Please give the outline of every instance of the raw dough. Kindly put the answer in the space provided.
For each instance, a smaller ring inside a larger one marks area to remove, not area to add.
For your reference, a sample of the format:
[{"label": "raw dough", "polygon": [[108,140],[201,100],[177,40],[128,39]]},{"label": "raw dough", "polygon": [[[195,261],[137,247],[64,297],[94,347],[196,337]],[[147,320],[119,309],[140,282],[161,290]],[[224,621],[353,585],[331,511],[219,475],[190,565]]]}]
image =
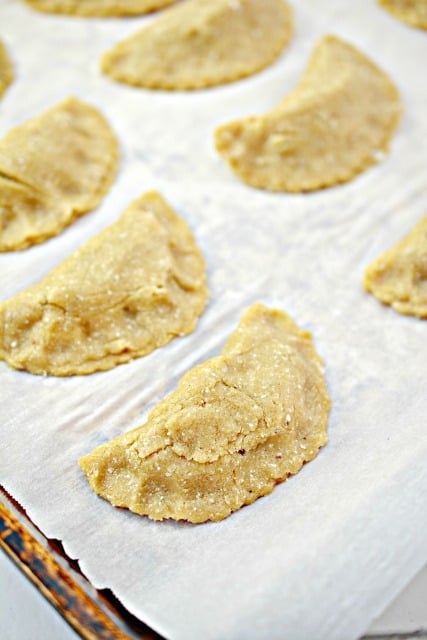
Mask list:
[{"label": "raw dough", "polygon": [[427,0],[379,0],[380,4],[395,17],[412,26],[424,29],[427,29]]},{"label": "raw dough", "polygon": [[125,507],[156,520],[168,518],[189,520],[194,523],[222,519],[241,507],[272,491],[275,485],[298,471],[304,463],[312,460],[327,440],[327,422],[330,403],[322,371],[321,361],[313,347],[310,333],[300,330],[285,313],[256,304],[247,310],[234,334],[228,340],[221,355],[190,370],[181,380],[176,390],[156,406],[143,426],[116,438],[80,459],[79,463],[95,492],[116,506]]},{"label": "raw dough", "polygon": [[178,336],[190,333],[203,310],[207,295],[204,261],[188,227],[157,193],[149,193],[134,201],[117,222],[92,239],[37,284],[0,305],[0,357],[13,367],[39,374],[51,374],[59,376],[90,373],[111,368],[116,365],[147,354]]},{"label": "raw dough", "polygon": [[366,270],[364,280],[364,286],[367,291],[372,293],[382,302],[391,306],[397,311],[403,314],[414,315],[420,318],[427,318],[427,214],[409,233],[405,238],[374,261]]},{"label": "raw dough", "polygon": [[3,43],[0,40],[0,98],[13,80],[13,73],[12,66]]},{"label": "raw dough", "polygon": [[116,80],[133,85],[157,89],[176,90],[198,89],[230,82],[252,74],[269,65],[277,58],[292,35],[292,16],[288,5],[282,0],[190,0],[168,10],[153,23],[117,45],[102,57],[102,70]]},{"label": "raw dough", "polygon": [[69,14],[78,16],[97,17],[124,16],[139,15],[160,9],[174,2],[176,0],[24,0],[35,9],[49,13]]},{"label": "raw dough", "polygon": [[337,37],[327,36],[322,39],[315,48],[304,75],[294,91],[273,110],[261,116],[249,117],[220,126],[215,133],[216,147],[243,181],[255,187],[275,191],[301,192],[313,190],[347,181],[379,160],[382,152],[387,150],[389,141],[399,119],[401,108],[398,92],[386,74],[355,48]]},{"label": "raw dough", "polygon": [[111,128],[96,109],[74,98],[69,98],[37,117],[11,130],[0,142],[0,251],[21,249],[40,242],[58,233],[80,215],[95,208],[100,202],[113,181],[116,172],[118,156],[118,145]]}]

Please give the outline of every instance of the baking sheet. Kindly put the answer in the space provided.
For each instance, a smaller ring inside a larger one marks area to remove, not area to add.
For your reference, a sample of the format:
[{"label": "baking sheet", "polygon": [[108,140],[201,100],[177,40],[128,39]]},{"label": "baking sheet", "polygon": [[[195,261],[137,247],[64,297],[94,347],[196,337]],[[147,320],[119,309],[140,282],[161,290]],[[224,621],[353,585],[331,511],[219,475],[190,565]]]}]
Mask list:
[{"label": "baking sheet", "polygon": [[[296,33],[292,43],[276,64],[251,79],[203,92],[179,94],[138,90],[113,83],[98,72],[98,56],[107,48],[153,18],[87,20],[37,14],[17,0],[1,0],[0,31],[15,65],[16,81],[0,103],[0,134],[71,94],[99,106],[119,136],[122,152],[120,175],[101,206],[54,239],[24,252],[0,255],[0,299],[6,299],[37,280],[90,237],[116,219],[134,196],[158,188],[190,225],[207,259],[211,297],[206,311],[195,332],[142,359],[104,373],[66,379],[44,378],[13,371],[0,362],[1,431],[0,440],[0,481],[47,536],[58,538],[97,588],[109,587],[130,611],[170,639],[271,638],[355,640],[427,559],[427,439],[426,435],[427,323],[392,312],[362,291],[361,280],[365,265],[404,234],[427,210],[426,178],[427,90],[423,62],[427,57],[427,34],[398,23],[372,1],[304,0],[294,2]],[[327,447],[296,476],[267,496],[222,522],[197,525],[170,522],[156,523],[117,509],[96,497],[90,490],[75,461],[98,444],[142,423],[151,407],[174,387],[184,371],[218,352],[246,307],[257,299],[286,309],[301,326],[313,331],[316,345],[325,362],[328,385],[333,402]],[[401,92],[406,110],[387,158],[349,184],[308,195],[267,194],[242,185],[213,150],[212,132],[217,123],[270,108],[295,86],[315,41],[326,33],[334,33],[359,46],[391,74]]]}]

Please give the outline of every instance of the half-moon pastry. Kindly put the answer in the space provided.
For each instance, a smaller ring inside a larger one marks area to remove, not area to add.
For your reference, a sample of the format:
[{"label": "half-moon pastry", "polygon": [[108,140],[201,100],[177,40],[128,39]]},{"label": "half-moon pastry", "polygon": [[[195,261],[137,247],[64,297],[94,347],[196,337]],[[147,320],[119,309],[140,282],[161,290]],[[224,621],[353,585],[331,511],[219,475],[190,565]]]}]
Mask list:
[{"label": "half-moon pastry", "polygon": [[0,39],[0,98],[13,80],[13,71],[11,63],[5,47]]},{"label": "half-moon pastry", "polygon": [[115,506],[126,507],[134,512],[160,521],[165,518],[182,519],[197,523],[225,518],[232,512],[271,492],[277,483],[298,472],[304,463],[313,459],[327,440],[327,425],[330,403],[322,370],[322,363],[313,346],[310,333],[301,330],[285,313],[257,304],[247,310],[219,356],[211,359],[186,373],[179,383],[177,389],[157,405],[144,425],[98,447],[79,461],[92,489]]},{"label": "half-moon pastry", "polygon": [[0,251],[22,249],[56,235],[77,217],[93,209],[99,204],[112,183],[116,172],[118,159],[118,146],[114,133],[102,115],[93,107],[74,98],[69,98],[40,115],[9,131],[0,141]]},{"label": "half-moon pastry", "polygon": [[427,29],[427,0],[379,0],[380,5],[396,18],[410,25],[411,26],[423,29]]},{"label": "half-moon pastry", "polygon": [[171,90],[185,90],[198,89],[231,82],[252,74],[271,64],[279,55],[292,35],[292,13],[285,0],[187,0],[166,11],[150,25],[117,45],[102,57],[102,70],[116,81],[147,88]]},{"label": "half-moon pastry", "polygon": [[133,202],[118,221],[90,240],[38,283],[0,305],[0,357],[12,367],[33,373],[61,376],[92,373],[99,370],[106,370],[137,357],[145,355],[175,338],[192,332],[203,310],[207,296],[204,260],[187,225],[157,193],[148,193]]},{"label": "half-moon pastry", "polygon": [[85,17],[104,17],[125,16],[140,15],[158,10],[170,4],[176,0],[25,0],[31,7],[37,10],[48,13],[66,14]]},{"label": "half-moon pastry", "polygon": [[391,305],[394,310],[406,315],[412,315],[422,318],[427,318],[427,214],[407,235],[406,237],[375,260],[366,270],[364,278],[364,288],[385,304]]},{"label": "half-moon pastry", "polygon": [[242,180],[252,186],[273,191],[304,192],[330,186],[350,180],[376,162],[387,148],[400,116],[401,106],[398,91],[386,74],[353,46],[334,36],[327,36],[322,39],[315,48],[306,70],[295,90],[276,107],[264,115],[248,117],[220,126],[215,133],[216,148]]}]

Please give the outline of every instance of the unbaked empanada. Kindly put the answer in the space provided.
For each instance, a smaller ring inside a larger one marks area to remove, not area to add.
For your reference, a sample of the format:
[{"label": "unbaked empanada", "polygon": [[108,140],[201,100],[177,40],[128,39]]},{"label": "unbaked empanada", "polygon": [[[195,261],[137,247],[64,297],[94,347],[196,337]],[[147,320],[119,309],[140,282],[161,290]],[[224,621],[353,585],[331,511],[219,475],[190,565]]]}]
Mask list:
[{"label": "unbaked empanada", "polygon": [[133,202],[118,221],[93,238],[38,283],[0,305],[0,355],[10,366],[37,374],[50,374],[58,376],[85,374],[108,369],[150,352],[177,337],[191,332],[203,310],[207,296],[204,260],[187,225],[157,193],[148,193]]},{"label": "unbaked empanada", "polygon": [[86,17],[103,17],[124,16],[139,15],[155,11],[171,4],[174,0],[25,0],[31,7],[40,11],[50,13],[67,14]]},{"label": "unbaked empanada", "polygon": [[328,36],[322,39],[315,48],[304,75],[294,91],[275,108],[264,115],[244,118],[221,126],[215,132],[216,147],[243,181],[252,186],[273,191],[303,192],[346,182],[376,162],[387,149],[401,112],[399,94],[388,76],[356,48],[336,37]]},{"label": "unbaked empanada", "polygon": [[40,242],[57,234],[77,217],[95,208],[100,202],[110,186],[116,173],[118,157],[118,144],[110,126],[96,109],[74,98],[69,98],[35,118],[9,131],[0,142],[0,252],[21,249]]},{"label": "unbaked empanada", "polygon": [[411,26],[423,29],[427,29],[427,0],[379,0],[379,3],[389,12],[395,17]]},{"label": "unbaked empanada", "polygon": [[420,318],[427,318],[427,214],[408,234],[404,239],[376,259],[366,270],[364,278],[364,286],[366,290],[374,295],[383,303],[389,305],[402,314],[418,316]]},{"label": "unbaked empanada", "polygon": [[8,56],[6,49],[0,40],[0,98],[13,80],[13,72],[12,65]]},{"label": "unbaked empanada", "polygon": [[327,425],[330,403],[323,374],[321,360],[314,349],[310,333],[301,330],[285,313],[256,304],[246,312],[220,355],[190,370],[181,380],[176,390],[157,405],[144,425],[100,446],[79,461],[92,489],[115,506],[123,507],[156,520],[167,518],[182,519],[197,523],[209,520],[220,520],[241,507],[272,491],[276,484],[299,471],[303,464],[313,459],[327,440]]},{"label": "unbaked empanada", "polygon": [[128,84],[155,89],[178,90],[198,89],[230,82],[252,74],[269,65],[277,58],[292,35],[292,17],[290,9],[284,0],[187,0],[166,11],[150,25],[117,45],[102,57],[102,70],[116,80]]}]

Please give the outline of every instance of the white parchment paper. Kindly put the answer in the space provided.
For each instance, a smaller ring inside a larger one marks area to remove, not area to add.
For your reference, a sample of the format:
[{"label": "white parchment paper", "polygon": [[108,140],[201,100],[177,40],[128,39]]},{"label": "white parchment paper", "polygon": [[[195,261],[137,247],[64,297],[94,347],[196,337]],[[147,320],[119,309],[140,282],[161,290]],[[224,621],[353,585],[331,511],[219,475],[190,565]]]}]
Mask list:
[{"label": "white parchment paper", "polygon": [[[100,107],[120,138],[122,157],[120,175],[102,205],[52,240],[26,251],[0,255],[0,295],[3,300],[34,282],[119,215],[132,199],[146,190],[158,188],[189,223],[208,260],[210,303],[195,333],[143,358],[105,373],[65,379],[45,378],[14,371],[0,362],[1,425],[0,480],[47,536],[58,538],[97,588],[110,587],[129,610],[172,640],[225,639],[355,640],[426,560],[427,519],[427,322],[401,316],[364,293],[360,283],[366,263],[403,236],[427,210],[427,89],[426,85],[427,35],[395,21],[372,0],[294,0],[296,35],[276,65],[250,79],[204,92],[177,94],[139,90],[116,84],[98,72],[99,54],[152,18],[87,20],[37,14],[17,0],[0,0],[0,31],[14,62],[17,80],[0,103],[0,135],[69,95],[76,95]],[[93,495],[75,461],[98,444],[142,423],[150,407],[173,388],[184,371],[218,352],[245,308],[257,300],[277,305],[314,334],[316,346],[325,361],[328,385],[333,401],[329,432],[330,442],[318,458],[268,496],[221,522],[196,526],[172,522],[156,523],[115,508]],[[301,74],[314,43],[325,33],[334,33],[355,43],[391,74],[401,92],[406,112],[385,161],[346,185],[306,195],[269,194],[243,186],[214,151],[211,132],[218,123],[270,108],[290,91]]]}]

